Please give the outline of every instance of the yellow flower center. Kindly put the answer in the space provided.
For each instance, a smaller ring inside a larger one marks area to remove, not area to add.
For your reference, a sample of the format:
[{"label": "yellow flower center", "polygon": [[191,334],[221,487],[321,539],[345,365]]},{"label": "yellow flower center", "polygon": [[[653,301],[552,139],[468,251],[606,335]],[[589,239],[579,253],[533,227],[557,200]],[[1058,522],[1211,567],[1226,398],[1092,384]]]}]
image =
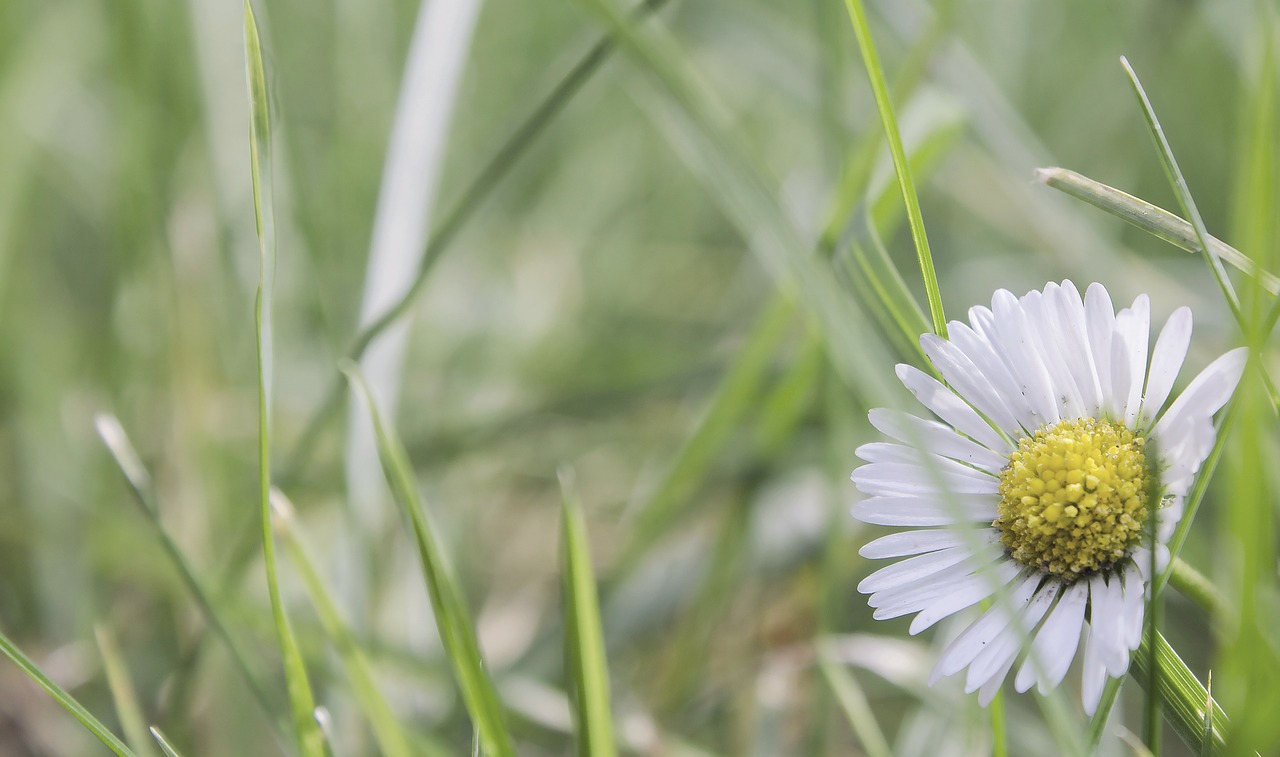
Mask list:
[{"label": "yellow flower center", "polygon": [[1112,566],[1139,540],[1147,514],[1147,470],[1143,439],[1123,425],[1104,420],[1083,419],[1062,421],[1039,429],[1032,437],[1023,438],[1000,477],[998,516],[993,525],[1001,530],[1001,539],[1012,559],[1069,580]]}]

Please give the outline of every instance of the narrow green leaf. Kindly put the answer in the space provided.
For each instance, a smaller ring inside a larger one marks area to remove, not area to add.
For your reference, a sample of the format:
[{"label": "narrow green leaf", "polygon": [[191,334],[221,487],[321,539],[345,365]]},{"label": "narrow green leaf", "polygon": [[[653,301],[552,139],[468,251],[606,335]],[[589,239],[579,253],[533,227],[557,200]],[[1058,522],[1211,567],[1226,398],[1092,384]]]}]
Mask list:
[{"label": "narrow green leaf", "polygon": [[616,754],[610,699],[607,659],[601,624],[596,586],[591,563],[585,519],[574,490],[571,471],[561,471],[560,478],[562,493],[562,573],[565,610],[565,656],[568,676],[573,684],[573,711],[577,731],[578,753],[583,757],[611,757]]},{"label": "narrow green leaf", "polygon": [[1221,591],[1204,575],[1179,557],[1175,557],[1170,560],[1169,571],[1169,580],[1173,587],[1208,613],[1211,618],[1220,620],[1232,617],[1229,602]]},{"label": "narrow green leaf", "polygon": [[[1035,169],[1035,179],[1068,195],[1094,206],[1187,252],[1198,253],[1202,248],[1192,225],[1171,212],[1112,187],[1065,168],[1051,167]],[[1248,256],[1215,237],[1209,236],[1207,240],[1213,255],[1226,261],[1242,272],[1257,277],[1263,287],[1274,294],[1280,292],[1280,279],[1266,270],[1260,270]]]},{"label": "narrow green leaf", "polygon": [[159,745],[167,757],[183,757],[170,742],[163,732],[157,726],[151,726],[150,731],[151,735]]},{"label": "narrow green leaf", "polygon": [[384,757],[409,757],[414,753],[407,734],[377,685],[367,656],[338,609],[299,535],[292,505],[282,493],[277,490],[273,492],[274,524],[288,555],[304,584],[326,635],[337,653],[351,686],[351,694],[370,722],[374,736]]},{"label": "narrow green leaf", "polygon": [[1212,696],[1212,670],[1207,676],[1203,726],[1201,733],[1202,741],[1199,753],[1200,757],[1212,757],[1212,746],[1214,702]]},{"label": "narrow green leaf", "polygon": [[343,360],[339,367],[367,405],[374,428],[381,462],[394,498],[410,521],[417,544],[423,572],[434,611],[436,625],[446,654],[449,659],[483,751],[491,757],[511,757],[515,753],[504,723],[501,701],[486,670],[466,602],[422,506],[407,453],[393,430],[385,427],[373,399],[353,363]]},{"label": "narrow green leaf", "polygon": [[[1220,754],[1225,744],[1223,736],[1226,731],[1228,720],[1218,704],[1207,705],[1212,701],[1207,690],[1197,679],[1161,634],[1156,632],[1154,650],[1145,634],[1139,649],[1134,655],[1135,679],[1145,687],[1148,679],[1148,668],[1153,650],[1156,663],[1161,669],[1159,680],[1161,698],[1166,703],[1165,715],[1180,737],[1193,752],[1202,753],[1207,745],[1211,755]],[[1208,739],[1205,738],[1204,720],[1210,718],[1212,726]]]},{"label": "narrow green leaf", "polygon": [[824,656],[819,663],[820,671],[830,687],[853,732],[858,739],[863,751],[870,757],[890,757],[893,753],[871,710],[865,694],[853,676],[842,666],[838,665]]},{"label": "narrow green leaf", "polygon": [[1151,103],[1135,72],[1125,57],[1121,56],[1120,60],[1129,78],[1141,106],[1163,167],[1179,202],[1194,228],[1198,244],[1228,304],[1238,320],[1243,324],[1239,300],[1219,258],[1210,244],[1210,236],[1176,160]]},{"label": "narrow green leaf", "polygon": [[118,738],[74,698],[50,678],[11,641],[4,633],[0,631],[0,653],[12,661],[32,681],[49,694],[104,744],[120,757],[135,757],[135,753]]},{"label": "narrow green leaf", "polygon": [[821,325],[832,362],[841,377],[865,397],[887,397],[893,390],[883,375],[868,366],[890,361],[874,332],[865,326],[865,319],[835,281],[829,262],[812,254],[814,242],[806,239],[782,210],[761,169],[753,163],[747,151],[737,144],[721,113],[715,95],[700,82],[679,45],[658,23],[639,29],[633,28],[610,0],[582,0],[605,21],[622,47],[648,76],[641,79],[644,110],[658,125],[739,231],[766,270],[784,287],[794,290],[797,302]]},{"label": "narrow green leaf", "polygon": [[126,740],[139,757],[150,757],[155,754],[147,730],[139,701],[126,665],[113,636],[105,626],[95,625],[95,638],[104,663],[104,667],[111,693],[116,706],[117,715],[124,731]]},{"label": "narrow green leaf", "polygon": [[861,0],[846,0],[845,4],[855,32],[887,139],[905,205],[926,292],[934,332],[943,338],[947,337],[946,320],[931,253],[909,164],[907,160],[888,89],[871,35]]},{"label": "narrow green leaf", "polygon": [[1117,678],[1107,677],[1097,710],[1090,720],[1086,735],[1086,747],[1089,754],[1095,753],[1103,735],[1108,720],[1121,686],[1125,680],[1123,677]]},{"label": "narrow green leaf", "polygon": [[258,369],[259,495],[262,542],[267,583],[299,750],[306,757],[318,757],[326,753],[324,736],[315,719],[315,701],[300,650],[290,627],[280,592],[270,514],[270,465],[271,409],[273,363],[271,302],[276,261],[272,182],[270,106],[258,27],[249,0],[244,1],[244,29],[250,113],[250,145],[255,214],[260,252],[260,277],[256,305],[256,322]]},{"label": "narrow green leaf", "polygon": [[150,476],[117,418],[111,414],[101,413],[95,417],[96,430],[122,473],[140,511],[149,524],[165,555],[172,564],[184,586],[195,602],[205,621],[223,643],[230,654],[236,671],[249,689],[255,701],[278,736],[283,736],[278,708],[251,669],[245,652],[230,631],[211,601],[211,597],[181,549],[161,523],[156,495]]},{"label": "narrow green leaf", "polygon": [[[378,319],[360,331],[344,355],[352,362],[358,361],[373,341],[406,314],[423,289],[435,264],[470,219],[537,138],[612,55],[616,44],[610,35],[604,35],[578,60],[525,119],[521,121],[480,170],[429,237],[421,264],[408,291]],[[335,417],[345,396],[343,378],[335,377],[306,423],[303,432],[287,460],[279,478],[286,488],[299,477],[312,455],[326,423]],[[631,23],[640,24],[670,0],[643,0],[632,12]]]}]

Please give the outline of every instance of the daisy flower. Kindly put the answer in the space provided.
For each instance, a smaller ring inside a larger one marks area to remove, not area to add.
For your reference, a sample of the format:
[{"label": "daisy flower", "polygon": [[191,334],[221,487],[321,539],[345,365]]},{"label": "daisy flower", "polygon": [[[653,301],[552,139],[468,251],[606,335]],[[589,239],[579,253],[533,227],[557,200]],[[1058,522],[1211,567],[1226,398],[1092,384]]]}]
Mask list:
[{"label": "daisy flower", "polygon": [[930,682],[966,670],[966,692],[978,691],[982,706],[990,702],[1016,663],[1015,689],[1021,693],[1036,684],[1043,694],[1062,682],[1084,635],[1082,701],[1090,716],[1096,710],[1106,677],[1122,677],[1142,636],[1145,597],[1151,580],[1153,530],[1156,569],[1168,564],[1167,541],[1182,514],[1184,497],[1215,439],[1212,415],[1228,401],[1244,369],[1245,351],[1239,348],[1215,360],[1170,403],[1170,393],[1188,349],[1193,319],[1185,306],[1172,314],[1149,353],[1149,303],[1145,294],[1117,313],[1104,286],[1092,283],[1083,299],[1070,280],[1018,298],[1003,289],[994,294],[991,308],[971,308],[968,323],[951,322],[948,340],[928,333],[920,338],[923,350],[946,384],[909,365],[897,366],[899,380],[940,422],[881,408],[869,413],[872,425],[898,442],[865,444],[855,453],[866,462],[851,477],[865,499],[853,505],[853,516],[864,523],[906,528],[866,544],[859,553],[870,559],[904,558],[867,576],[859,585],[880,620],[916,613],[909,630],[913,634],[990,597],[993,604],[944,648]]}]

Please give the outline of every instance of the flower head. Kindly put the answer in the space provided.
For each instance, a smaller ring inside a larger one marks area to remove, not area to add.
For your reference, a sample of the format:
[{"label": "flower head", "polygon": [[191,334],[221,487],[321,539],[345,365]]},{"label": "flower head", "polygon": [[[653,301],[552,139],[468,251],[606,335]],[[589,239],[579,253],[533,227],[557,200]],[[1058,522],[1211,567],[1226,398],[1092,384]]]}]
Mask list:
[{"label": "flower head", "polygon": [[1140,641],[1153,557],[1158,570],[1168,562],[1167,541],[1182,513],[1184,498],[1215,437],[1212,415],[1228,401],[1244,369],[1245,351],[1239,348],[1216,359],[1170,403],[1170,394],[1190,344],[1191,314],[1186,307],[1173,312],[1149,353],[1149,305],[1145,294],[1117,314],[1104,287],[1093,283],[1083,299],[1070,280],[1018,298],[1003,289],[994,294],[991,308],[971,308],[968,323],[949,323],[949,341],[928,333],[920,339],[924,352],[946,384],[911,366],[898,365],[899,379],[941,422],[883,409],[870,412],[872,425],[898,442],[865,444],[856,452],[865,462],[851,477],[866,498],[853,506],[853,517],[867,523],[908,528],[868,543],[859,553],[873,559],[904,558],[869,575],[859,586],[880,620],[915,613],[912,634],[991,597],[993,604],[951,642],[939,658],[931,682],[967,669],[966,691],[978,690],[985,707],[1020,660],[1014,688],[1050,690],[1063,680],[1084,635],[1083,704],[1090,715],[1096,709],[1106,676],[1121,677]]}]

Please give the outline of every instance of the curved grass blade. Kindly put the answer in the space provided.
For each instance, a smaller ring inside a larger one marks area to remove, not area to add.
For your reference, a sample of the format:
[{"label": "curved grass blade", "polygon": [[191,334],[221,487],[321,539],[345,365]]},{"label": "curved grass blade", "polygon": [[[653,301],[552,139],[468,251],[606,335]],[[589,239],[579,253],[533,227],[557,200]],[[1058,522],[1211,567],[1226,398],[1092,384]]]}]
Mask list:
[{"label": "curved grass blade", "polygon": [[95,418],[96,430],[124,476],[135,502],[149,523],[164,552],[176,570],[182,583],[194,600],[202,616],[217,637],[222,640],[231,656],[235,670],[244,681],[278,738],[283,738],[278,709],[250,668],[244,651],[228,629],[215,609],[209,595],[179,547],[160,522],[157,501],[151,478],[138,456],[125,431],[116,417],[110,414],[100,413]]},{"label": "curved grass blade", "polygon": [[381,463],[394,498],[410,521],[414,534],[441,641],[452,666],[467,709],[484,752],[491,757],[512,757],[515,753],[504,722],[501,701],[487,672],[464,597],[424,512],[407,454],[400,439],[383,424],[377,408],[355,364],[345,360],[340,363],[340,368],[367,406],[374,428]]},{"label": "curved grass blade", "polygon": [[158,727],[152,726],[150,730],[151,735],[161,748],[167,757],[183,757],[171,744],[168,739]]},{"label": "curved grass blade", "polygon": [[562,571],[565,613],[565,659],[569,677],[573,684],[573,711],[577,731],[578,753],[583,757],[613,757],[617,753],[611,712],[608,669],[595,580],[593,573],[584,514],[574,491],[571,471],[561,471],[560,478],[562,493]]},{"label": "curved grass blade", "polygon": [[117,715],[125,734],[126,740],[139,757],[152,757],[155,753],[148,735],[141,707],[126,665],[113,636],[105,626],[95,625],[95,637],[104,665],[109,687],[116,706]]},{"label": "curved grass blade", "polygon": [[250,112],[250,144],[253,193],[260,252],[260,279],[256,302],[256,323],[258,359],[259,503],[264,561],[268,590],[300,752],[306,757],[318,757],[326,753],[324,737],[314,717],[315,701],[300,650],[291,630],[280,593],[270,514],[270,454],[273,363],[271,302],[276,262],[275,235],[273,210],[270,106],[258,27],[249,0],[244,1],[244,28]]},{"label": "curved grass blade", "polygon": [[832,691],[851,728],[868,757],[891,757],[892,751],[871,710],[865,694],[852,675],[843,667],[822,656],[819,665],[819,669]]},{"label": "curved grass blade", "polygon": [[376,684],[369,661],[355,636],[347,625],[319,574],[298,533],[292,504],[276,489],[272,501],[274,516],[273,522],[291,561],[303,581],[324,631],[338,655],[351,685],[351,693],[369,720],[380,750],[384,757],[411,757],[414,753],[404,729]]},{"label": "curved grass blade", "polygon": [[887,139],[906,209],[928,302],[934,332],[945,339],[947,335],[946,320],[936,275],[916,191],[881,65],[872,39],[861,0],[844,0],[855,32]]},{"label": "curved grass blade", "polygon": [[[1065,168],[1049,167],[1036,169],[1034,175],[1037,180],[1068,195],[1094,206],[1187,252],[1198,253],[1202,248],[1192,225],[1171,212],[1112,187]],[[1268,271],[1260,269],[1247,255],[1213,236],[1208,236],[1207,240],[1212,253],[1246,274],[1257,278],[1263,287],[1273,294],[1280,293],[1280,279]]]},{"label": "curved grass blade", "polygon": [[[354,362],[360,359],[373,341],[406,314],[427,282],[431,270],[461,230],[537,137],[556,117],[609,58],[616,46],[613,38],[606,34],[599,39],[571,68],[529,115],[524,119],[484,165],[429,237],[421,262],[412,283],[402,297],[356,335],[344,356]],[[285,487],[295,481],[311,458],[324,426],[335,416],[344,398],[344,379],[336,376],[304,426],[304,430],[282,469],[280,480]],[[669,0],[643,0],[631,13],[631,24],[641,23]]]},{"label": "curved grass blade", "polygon": [[1151,103],[1135,72],[1125,57],[1121,56],[1120,61],[1128,76],[1141,106],[1163,167],[1183,211],[1187,214],[1194,229],[1199,246],[1228,304],[1239,322],[1244,326],[1239,300],[1220,260],[1209,243],[1210,236],[1176,160]]},{"label": "curved grass blade", "polygon": [[[1134,678],[1145,687],[1148,681],[1148,665],[1154,651],[1154,658],[1161,671],[1158,681],[1161,697],[1166,704],[1165,715],[1185,744],[1195,753],[1221,754],[1225,744],[1224,736],[1228,721],[1220,706],[1211,700],[1209,694],[1161,634],[1156,632],[1154,650],[1144,634],[1139,650],[1132,657],[1137,673]],[[1204,724],[1206,717],[1211,721],[1211,732],[1206,739]]]},{"label": "curved grass blade", "polygon": [[121,757],[136,757],[135,753],[118,738],[74,698],[50,678],[7,637],[4,633],[0,631],[0,653],[12,661],[33,682],[49,694],[105,745]]}]

